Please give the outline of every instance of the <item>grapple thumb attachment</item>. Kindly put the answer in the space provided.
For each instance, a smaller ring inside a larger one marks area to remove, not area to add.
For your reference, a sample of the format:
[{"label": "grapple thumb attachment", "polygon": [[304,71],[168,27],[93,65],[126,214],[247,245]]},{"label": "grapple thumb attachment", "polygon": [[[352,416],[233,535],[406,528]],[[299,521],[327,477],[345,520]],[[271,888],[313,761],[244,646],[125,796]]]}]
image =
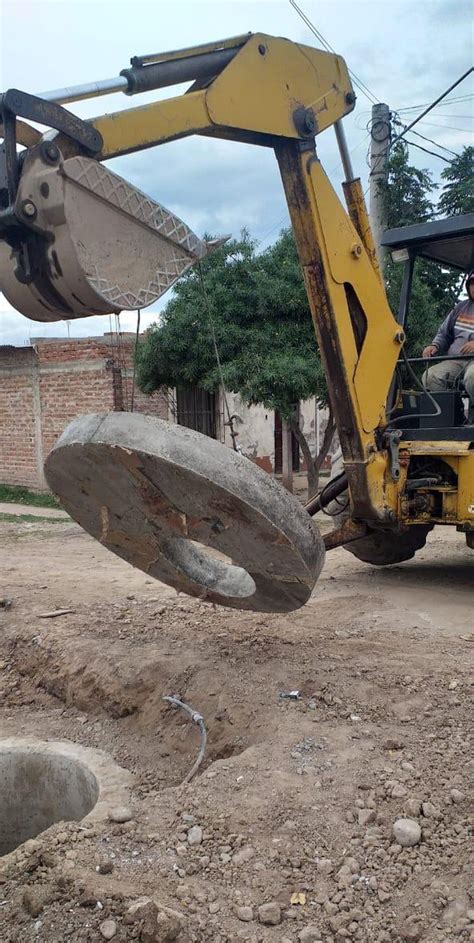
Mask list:
[{"label": "grapple thumb attachment", "polygon": [[12,213],[7,225],[0,223],[0,289],[15,308],[30,319],[38,321],[53,321],[113,313],[147,307],[160,298],[187,269],[227,240],[202,241],[174,214],[95,160],[84,156],[76,156],[63,160],[60,150],[53,142],[44,141],[26,151]]}]

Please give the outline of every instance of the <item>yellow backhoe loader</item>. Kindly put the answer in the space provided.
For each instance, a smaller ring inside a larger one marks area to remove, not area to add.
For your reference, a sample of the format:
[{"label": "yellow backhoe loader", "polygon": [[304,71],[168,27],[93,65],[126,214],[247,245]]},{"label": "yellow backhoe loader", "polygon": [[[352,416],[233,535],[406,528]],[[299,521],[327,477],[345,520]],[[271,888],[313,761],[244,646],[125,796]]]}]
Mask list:
[{"label": "yellow backhoe loader", "polygon": [[[398,318],[389,309],[359,179],[354,178],[342,120],[355,106],[355,95],[342,57],[264,34],[248,34],[207,45],[133,59],[118,78],[36,95],[10,88],[0,97],[0,289],[17,309],[32,320],[55,321],[145,307],[155,301],[188,267],[219,245],[200,240],[180,219],[105,167],[106,160],[193,135],[231,140],[272,148],[279,165],[341,444],[341,470],[305,509],[268,476],[243,457],[197,433],[143,416],[116,413],[79,417],[65,431],[46,461],[46,477],[69,513],[106,546],[130,562],[179,589],[228,606],[275,611],[295,609],[306,601],[320,572],[325,550],[343,545],[371,564],[385,564],[410,558],[436,524],[452,524],[474,546],[474,432],[466,420],[462,389],[446,395],[424,392],[416,366],[403,355],[411,277],[417,253],[461,269],[473,267],[473,216],[386,234],[386,247],[405,262],[406,270]],[[192,83],[184,94],[84,121],[64,107],[67,103],[123,90],[129,96],[187,82]],[[343,207],[317,157],[316,136],[333,125],[345,174]],[[325,506],[334,512],[335,529],[322,540],[311,516]]]}]

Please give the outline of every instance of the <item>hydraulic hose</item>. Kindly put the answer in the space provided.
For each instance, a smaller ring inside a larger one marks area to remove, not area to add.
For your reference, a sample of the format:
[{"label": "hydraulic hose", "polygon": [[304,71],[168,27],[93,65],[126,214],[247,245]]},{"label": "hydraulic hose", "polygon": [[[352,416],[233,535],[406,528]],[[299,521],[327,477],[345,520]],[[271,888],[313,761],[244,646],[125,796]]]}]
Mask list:
[{"label": "hydraulic hose", "polygon": [[305,508],[310,516],[313,516],[323,509],[334,500],[343,492],[348,488],[348,482],[346,472],[342,472],[329,481],[321,491],[306,503]]}]

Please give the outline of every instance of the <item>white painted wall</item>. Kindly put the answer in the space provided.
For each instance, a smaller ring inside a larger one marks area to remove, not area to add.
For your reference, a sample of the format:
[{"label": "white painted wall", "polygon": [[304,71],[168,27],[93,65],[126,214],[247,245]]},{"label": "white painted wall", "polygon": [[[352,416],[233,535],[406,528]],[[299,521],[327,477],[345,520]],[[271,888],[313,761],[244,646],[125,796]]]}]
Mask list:
[{"label": "white painted wall", "polygon": [[[237,394],[227,393],[227,402],[231,415],[237,415],[234,427],[239,434],[237,441],[239,447],[246,456],[265,465],[267,460],[274,468],[274,412],[261,406],[246,407]],[[318,423],[316,401],[313,399],[300,404],[300,421],[302,429],[309,443],[312,454],[315,454],[318,446],[317,439],[317,429]],[[219,399],[219,421],[218,425],[221,441],[231,447],[232,441],[228,425],[224,425],[224,415],[227,422],[227,411],[222,393]],[[320,443],[321,443],[327,416],[327,410],[319,410]]]}]

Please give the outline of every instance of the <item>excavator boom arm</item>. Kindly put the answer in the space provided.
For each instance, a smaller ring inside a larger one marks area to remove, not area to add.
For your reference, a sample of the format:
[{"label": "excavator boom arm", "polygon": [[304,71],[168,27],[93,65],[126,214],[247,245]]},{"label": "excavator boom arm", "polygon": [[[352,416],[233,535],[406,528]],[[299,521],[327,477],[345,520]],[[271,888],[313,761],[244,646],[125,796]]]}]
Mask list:
[{"label": "excavator boom arm", "polygon": [[[195,134],[267,146],[275,150],[292,221],[319,345],[325,366],[334,414],[342,447],[355,517],[389,525],[396,516],[399,482],[391,448],[383,439],[387,395],[404,337],[389,308],[382,284],[360,184],[352,178],[340,120],[354,108],[355,97],[344,60],[338,56],[261,33],[215,44],[132,61],[132,68],[121,73],[122,86],[129,94],[191,80],[195,82],[186,94],[98,117],[83,125],[68,112],[57,117],[58,103],[43,108],[56,122],[56,130],[35,144],[35,131],[18,122],[18,139],[32,143],[23,167],[34,161],[40,148],[43,163],[54,146],[60,156],[61,180],[76,215],[80,214],[79,191],[104,202],[112,189],[117,211],[121,180],[106,169],[99,173],[100,162]],[[334,124],[348,178],[344,186],[347,210],[342,206],[320,164],[316,153],[315,136]],[[58,168],[36,189],[27,189],[20,178],[12,224],[16,225],[22,212],[22,224],[37,235],[54,215],[47,206],[42,217],[37,204],[41,194],[53,192]],[[109,305],[140,297],[135,292],[114,294],[116,286],[107,285],[101,296]],[[188,263],[208,250],[185,234],[179,243],[189,254]],[[140,222],[154,228],[159,210],[140,205]],[[53,315],[59,277],[46,298]],[[39,309],[45,298],[39,276],[36,297]],[[96,293],[104,288],[99,273],[91,286]],[[61,101],[74,100],[74,94],[65,89]],[[70,291],[67,303],[74,308],[76,293]],[[14,237],[10,229],[9,244],[18,255]],[[89,294],[82,302],[78,316],[83,316]],[[122,184],[128,206],[133,198]],[[176,253],[167,265],[177,269]],[[153,300],[150,284],[145,298]],[[69,276],[80,282],[77,270]],[[84,142],[91,142],[85,157]],[[7,264],[0,260],[0,274]],[[173,218],[173,233],[179,227]],[[171,238],[169,224],[165,238]]]}]

